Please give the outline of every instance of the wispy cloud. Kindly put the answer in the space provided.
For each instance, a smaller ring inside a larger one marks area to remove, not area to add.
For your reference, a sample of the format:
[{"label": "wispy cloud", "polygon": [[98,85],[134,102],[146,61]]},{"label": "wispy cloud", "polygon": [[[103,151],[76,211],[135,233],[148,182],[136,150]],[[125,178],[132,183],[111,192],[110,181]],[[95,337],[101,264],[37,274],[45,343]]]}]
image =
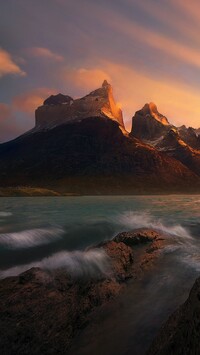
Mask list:
[{"label": "wispy cloud", "polygon": [[[137,6],[142,10],[144,14],[146,14],[156,23],[160,24],[162,30],[165,31],[167,27],[171,31],[173,31],[174,35],[179,35],[179,37],[190,40],[190,44],[200,44],[200,40],[198,28],[200,31],[200,21],[199,14],[200,6],[197,12],[196,10],[194,14],[198,14],[198,19],[197,28],[194,24],[193,19],[188,19],[191,9],[193,13],[193,8],[192,4],[177,0],[176,1],[172,1],[168,1],[168,5],[163,10],[163,4],[158,2],[142,2],[144,1],[137,2]],[[126,0],[130,6],[133,5],[132,0]],[[178,16],[177,13],[182,14],[182,16]]]},{"label": "wispy cloud", "polygon": [[[116,100],[122,108],[127,129],[130,130],[131,126],[131,118],[134,114],[136,110],[140,109],[147,102],[153,101],[158,105],[158,109],[165,115],[166,115],[173,124],[180,125],[184,123],[189,126],[200,127],[200,109],[199,105],[200,89],[195,89],[188,85],[181,83],[177,80],[163,80],[160,78],[146,72],[130,66],[101,59],[99,62],[99,70],[92,66],[84,70],[84,80],[81,79],[83,69],[81,68],[74,69],[70,72],[69,70],[63,78],[71,89],[82,89],[82,92],[88,93],[87,92],[101,86],[102,82],[102,78],[106,78],[112,83]],[[94,73],[100,73],[103,75],[94,75],[94,84],[90,79]]]},{"label": "wispy cloud", "polygon": [[36,57],[42,58],[44,59],[48,59],[53,61],[60,62],[64,61],[64,57],[54,52],[47,48],[43,47],[33,47],[29,49],[28,48],[28,53],[33,56]]},{"label": "wispy cloud", "polygon": [[23,76],[27,74],[18,66],[18,65],[7,51],[1,48],[0,49],[0,77],[10,74],[13,74]]},{"label": "wispy cloud", "polygon": [[187,24],[193,23],[193,25],[198,25],[199,27],[200,15],[200,4],[198,0],[183,1],[181,0],[170,0],[170,2],[173,6],[175,10],[176,13],[180,15],[178,16],[183,16],[183,15],[188,19]]},{"label": "wispy cloud", "polygon": [[134,115],[135,111],[139,109],[147,102],[153,101],[158,105],[158,109],[165,115],[166,115],[173,124],[180,125],[185,123],[187,125],[196,127],[200,127],[200,107],[199,105],[200,89],[196,89],[188,85],[179,82],[178,80],[162,80],[162,78],[157,77],[144,71],[139,71],[135,68],[126,65],[109,62],[102,63],[104,70],[108,72],[112,79],[113,85],[116,93],[117,99],[121,102],[123,111],[124,111],[127,125],[130,130],[131,121],[130,118]]},{"label": "wispy cloud", "polygon": [[[141,23],[140,16],[138,19],[134,18],[133,19],[122,11],[117,6],[109,7],[102,6],[102,3],[96,3],[86,0],[85,12],[83,8],[84,21],[90,20],[90,13],[87,14],[87,7],[89,7],[93,15],[93,19],[99,27],[102,23],[108,34],[112,33],[112,36],[115,40],[119,35],[123,45],[125,42],[127,45],[127,56],[130,60],[129,48],[132,46],[139,49],[143,46],[147,57],[150,49],[155,50],[158,57],[157,60],[168,57],[169,63],[173,59],[177,60],[182,64],[190,65],[200,69],[200,50],[198,46],[195,45],[194,37],[199,44],[197,27],[194,26],[192,17],[188,23],[183,17],[178,16],[179,12],[183,11],[186,16],[187,8],[191,6],[180,0],[176,9],[175,2],[172,1],[171,8],[169,5],[166,11],[158,5],[151,1],[145,1],[141,4],[136,1],[128,0],[124,1],[124,8],[131,4],[130,13],[135,11],[136,8],[141,8],[145,14],[145,12],[154,17],[157,27],[153,25],[151,21]],[[167,24],[170,29],[170,23],[174,29],[174,33],[167,33],[166,28],[162,28],[162,24]],[[196,17],[200,18],[198,8],[200,11],[200,5],[196,4],[195,8],[197,12]],[[186,38],[190,38],[191,42],[185,40]],[[158,25],[160,17],[160,27]],[[176,36],[179,31],[180,36]],[[120,43],[118,43],[119,49],[120,51]],[[101,37],[99,37],[101,42]]]},{"label": "wispy cloud", "polygon": [[[34,122],[34,111],[51,92],[47,90],[41,91],[41,87],[56,87],[57,90],[75,97],[79,97],[100,86],[105,78],[112,83],[116,100],[121,102],[125,118],[130,129],[131,115],[148,101],[155,101],[160,111],[167,116],[174,124],[200,126],[200,111],[199,107],[200,89],[200,83],[198,79],[200,74],[200,4],[198,0],[185,1],[181,0],[122,0],[110,1],[102,0],[98,2],[91,0],[58,0],[49,2],[48,15],[45,21],[42,15],[45,9],[45,5],[36,0],[33,5],[22,6],[13,2],[13,7],[18,17],[18,22],[11,23],[9,3],[5,2],[7,9],[7,18],[0,15],[2,24],[6,27],[8,21],[10,26],[8,30],[17,33],[14,46],[8,31],[7,44],[10,48],[14,47],[15,57],[6,52],[7,56],[2,65],[0,60],[0,76],[8,74],[24,75],[22,69],[24,64],[18,60],[21,55],[27,56],[26,69],[29,75],[23,80],[14,84],[11,77],[6,78],[3,93],[1,100],[10,101],[12,110],[20,116],[19,122],[25,125],[25,120]],[[24,29],[29,22],[29,36],[24,34]],[[7,89],[12,83],[12,90]],[[19,48],[26,48],[23,52]],[[44,34],[41,38],[41,29]]]},{"label": "wispy cloud", "polygon": [[15,137],[21,134],[27,130],[32,128],[35,123],[35,111],[38,106],[42,105],[43,101],[50,95],[56,92],[54,89],[44,88],[38,88],[15,96],[10,104],[0,103],[0,128],[1,126],[0,135],[0,143],[6,141]]},{"label": "wispy cloud", "polygon": [[136,23],[129,20],[122,15],[114,14],[112,16],[108,15],[105,18],[106,24],[114,30],[123,34],[131,39],[135,42],[139,42],[149,46],[151,48],[161,51],[164,55],[169,57],[173,57],[184,63],[192,65],[200,69],[200,50],[191,47],[179,41],[168,36],[155,31],[150,28],[146,28]]},{"label": "wispy cloud", "polygon": [[6,119],[10,116],[11,112],[10,108],[7,104],[3,103],[0,103],[0,122],[4,121]]},{"label": "wispy cloud", "polygon": [[60,73],[60,80],[71,83],[70,84],[70,86],[74,87],[77,89],[83,89],[85,92],[94,90],[94,89],[99,87],[103,82],[105,79],[109,81],[111,80],[111,78],[107,72],[102,68],[97,66],[98,67],[91,67],[77,68],[71,69],[67,67],[65,67],[61,68]]},{"label": "wispy cloud", "polygon": [[34,113],[37,107],[43,104],[44,99],[45,99],[50,95],[56,92],[55,91],[54,89],[44,88],[38,88],[24,93],[23,93],[14,97],[12,102],[12,106],[15,110],[23,112],[31,115],[34,116]]},{"label": "wispy cloud", "polygon": [[16,124],[15,118],[13,114],[12,110],[10,106],[4,103],[0,103],[0,124],[1,128],[0,133],[0,143],[13,138],[17,135],[18,135],[20,131],[20,127]]}]

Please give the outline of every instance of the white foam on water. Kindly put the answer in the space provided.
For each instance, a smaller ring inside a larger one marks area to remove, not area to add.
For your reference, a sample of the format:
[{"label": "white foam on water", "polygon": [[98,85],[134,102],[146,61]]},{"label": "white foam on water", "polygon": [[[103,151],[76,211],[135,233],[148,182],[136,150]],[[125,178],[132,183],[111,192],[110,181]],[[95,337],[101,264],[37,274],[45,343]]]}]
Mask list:
[{"label": "white foam on water", "polygon": [[186,251],[184,255],[178,256],[177,255],[177,260],[182,263],[188,267],[193,269],[197,272],[199,273],[200,271],[200,259],[199,248],[197,247]]},{"label": "white foam on water", "polygon": [[61,268],[66,270],[70,274],[74,276],[95,276],[100,274],[107,275],[110,271],[110,260],[108,256],[103,249],[95,249],[94,250],[84,251],[75,251],[71,252],[65,251],[57,253],[45,258],[40,261],[34,262],[28,264],[17,266],[4,270],[0,270],[0,278],[5,278],[11,276],[15,276],[33,267],[38,267],[43,269],[50,270]]},{"label": "white foam on water", "polygon": [[1,245],[6,248],[10,249],[29,248],[45,244],[48,244],[58,239],[60,239],[64,231],[62,228],[42,228],[38,229],[35,229],[22,231],[18,232],[8,233],[4,233],[0,234],[0,245]]},{"label": "white foam on water", "polygon": [[170,254],[174,252],[175,252],[181,248],[177,245],[167,245],[169,246],[165,246],[161,251],[162,254],[168,254],[168,253]]},{"label": "white foam on water", "polygon": [[13,215],[11,214],[13,213],[9,212],[0,211],[0,217],[8,217]]},{"label": "white foam on water", "polygon": [[192,240],[193,238],[187,230],[187,229],[181,226],[180,224],[168,226],[164,224],[164,222],[160,219],[156,220],[150,213],[145,212],[143,213],[125,212],[117,217],[116,221],[117,223],[123,225],[127,230],[127,228],[131,229],[144,228],[150,228],[158,230],[168,235],[176,236],[177,237],[186,240]]},{"label": "white foam on water", "polygon": [[121,214],[115,219],[115,223],[120,224],[125,229],[150,228],[155,229],[162,232],[166,237],[169,243],[170,243],[161,250],[161,254],[167,254],[176,253],[177,262],[181,262],[186,266],[194,269],[195,271],[200,272],[200,262],[199,245],[194,237],[193,238],[187,229],[183,227],[179,224],[170,225],[166,225],[161,219],[157,219],[153,217],[150,213],[146,212],[141,213],[135,212],[137,213],[132,212],[125,212]]}]

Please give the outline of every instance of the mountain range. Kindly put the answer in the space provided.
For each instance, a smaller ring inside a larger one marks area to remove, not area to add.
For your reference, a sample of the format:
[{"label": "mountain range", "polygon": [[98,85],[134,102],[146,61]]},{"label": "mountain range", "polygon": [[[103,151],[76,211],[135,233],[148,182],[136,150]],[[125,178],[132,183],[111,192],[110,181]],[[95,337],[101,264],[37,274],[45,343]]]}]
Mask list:
[{"label": "mountain range", "polygon": [[170,123],[164,115],[160,114],[154,103],[145,104],[143,108],[135,113],[132,120],[132,128],[130,133],[126,131],[121,110],[115,102],[111,85],[105,80],[100,88],[79,99],[74,99],[67,95],[60,94],[51,96],[44,101],[43,105],[37,108],[35,112],[35,127],[12,141],[0,144],[0,188],[25,186],[33,188],[47,188],[63,194],[108,194],[163,193],[195,193],[200,192],[200,129],[188,128],[184,126],[176,127]]}]

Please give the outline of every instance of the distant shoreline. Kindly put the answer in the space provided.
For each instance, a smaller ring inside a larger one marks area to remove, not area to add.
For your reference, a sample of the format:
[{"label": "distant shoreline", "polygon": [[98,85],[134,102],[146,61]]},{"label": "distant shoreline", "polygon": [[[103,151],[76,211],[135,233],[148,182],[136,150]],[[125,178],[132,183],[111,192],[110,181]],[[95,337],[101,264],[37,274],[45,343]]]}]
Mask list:
[{"label": "distant shoreline", "polygon": [[142,192],[129,193],[122,191],[120,194],[119,192],[115,193],[109,192],[111,193],[106,193],[105,191],[93,193],[90,192],[86,193],[70,192],[60,191],[49,188],[35,187],[20,186],[18,187],[0,187],[0,198],[3,197],[81,197],[94,196],[92,197],[111,196],[148,196],[155,196],[178,195],[187,195],[185,196],[194,195],[200,195],[200,191],[195,192],[187,191],[189,192],[183,191],[177,191],[179,192],[171,191],[166,191],[148,192],[150,191]]}]

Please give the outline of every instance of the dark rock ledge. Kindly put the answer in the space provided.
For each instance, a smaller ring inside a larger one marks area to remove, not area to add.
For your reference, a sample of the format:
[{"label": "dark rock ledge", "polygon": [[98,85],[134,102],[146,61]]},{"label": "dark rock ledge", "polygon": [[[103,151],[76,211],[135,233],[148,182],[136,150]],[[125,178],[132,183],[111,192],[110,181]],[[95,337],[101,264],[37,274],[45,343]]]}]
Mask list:
[{"label": "dark rock ledge", "polygon": [[178,308],[169,318],[165,324],[162,327],[159,333],[153,342],[150,348],[147,353],[147,355],[200,355],[200,277],[195,282],[195,283],[191,290],[188,298],[185,303]]},{"label": "dark rock ledge", "polygon": [[91,312],[112,299],[127,286],[127,279],[139,277],[144,270],[151,265],[164,241],[160,233],[149,229],[141,229],[131,232],[127,232],[119,234],[112,240],[100,244],[93,249],[102,248],[109,257],[112,269],[109,275],[98,274],[94,277],[74,277],[70,275],[66,271],[60,270],[49,271],[37,268],[33,268],[23,273],[16,277],[10,277],[0,281],[0,343],[1,355],[46,354],[66,354],[73,338],[81,328],[87,324]]}]

